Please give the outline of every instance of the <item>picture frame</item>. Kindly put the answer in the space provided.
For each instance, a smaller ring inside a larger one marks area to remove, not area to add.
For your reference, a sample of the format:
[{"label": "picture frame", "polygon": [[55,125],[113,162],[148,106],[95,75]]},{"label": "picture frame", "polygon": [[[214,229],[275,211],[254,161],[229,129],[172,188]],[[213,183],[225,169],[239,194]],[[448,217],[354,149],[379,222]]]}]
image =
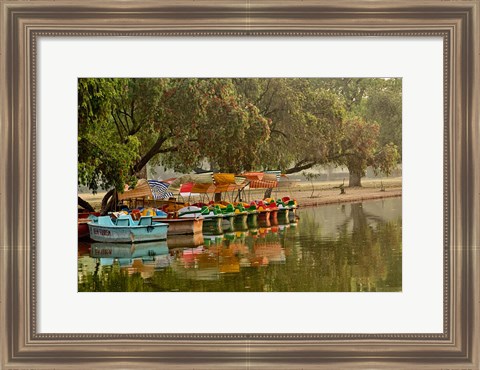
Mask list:
[{"label": "picture frame", "polygon": [[[9,216],[0,217],[1,260],[0,279],[0,364],[5,369],[36,368],[177,368],[376,368],[479,369],[480,296],[479,219],[479,133],[480,39],[479,35],[480,5],[478,0],[454,1],[429,0],[417,1],[347,1],[339,3],[331,0],[295,1],[233,1],[226,3],[211,1],[80,1],[76,0],[14,1],[0,0],[2,25],[0,83],[1,120],[0,133],[0,199]],[[46,334],[37,332],[36,267],[37,204],[36,129],[36,69],[35,60],[37,40],[42,36],[85,37],[108,36],[183,36],[294,36],[441,36],[444,41],[444,248],[444,332],[439,334],[308,334],[230,333],[220,334]]]}]

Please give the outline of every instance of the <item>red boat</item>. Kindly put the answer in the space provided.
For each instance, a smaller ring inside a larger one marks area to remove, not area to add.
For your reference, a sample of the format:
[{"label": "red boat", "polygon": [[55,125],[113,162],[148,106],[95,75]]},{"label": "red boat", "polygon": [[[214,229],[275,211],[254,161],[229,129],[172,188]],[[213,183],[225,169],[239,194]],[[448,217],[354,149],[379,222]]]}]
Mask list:
[{"label": "red boat", "polygon": [[88,224],[91,220],[88,217],[91,215],[98,216],[96,217],[100,216],[100,212],[79,212],[78,215],[78,239],[81,239],[89,237],[89,231]]}]

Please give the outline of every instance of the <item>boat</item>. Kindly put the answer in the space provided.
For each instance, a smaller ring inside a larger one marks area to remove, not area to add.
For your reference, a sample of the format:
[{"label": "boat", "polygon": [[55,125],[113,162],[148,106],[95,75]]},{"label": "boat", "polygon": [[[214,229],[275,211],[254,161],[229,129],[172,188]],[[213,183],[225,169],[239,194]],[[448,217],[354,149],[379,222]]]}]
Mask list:
[{"label": "boat", "polygon": [[155,217],[152,219],[156,222],[160,222],[168,224],[168,231],[167,236],[176,235],[184,235],[201,233],[202,231],[204,219],[202,218],[165,218]]},{"label": "boat", "polygon": [[242,203],[237,203],[234,208],[235,216],[234,223],[234,227],[235,231],[244,231],[248,230],[248,221],[249,213]]},{"label": "boat", "polygon": [[267,207],[267,205],[262,201],[258,201],[256,205],[257,205],[258,217],[258,222],[261,226],[265,227],[269,227],[270,225],[270,219],[271,209]]},{"label": "boat", "polygon": [[285,197],[281,199],[281,200],[285,206],[289,209],[289,215],[288,213],[289,222],[292,223],[296,222],[297,217],[296,214],[296,210],[298,207],[296,200],[288,197]]},{"label": "boat", "polygon": [[278,225],[278,212],[279,210],[276,203],[274,199],[270,198],[268,198],[264,200],[264,203],[266,206],[270,211],[270,224],[273,225]]},{"label": "boat", "polygon": [[202,206],[202,208],[195,206],[188,206],[179,210],[178,213],[179,218],[203,218],[202,232],[213,235],[222,234],[223,232],[222,221],[223,223],[223,215],[213,208],[211,209],[207,206]]},{"label": "boat", "polygon": [[233,206],[233,204],[229,203],[227,205],[219,203],[215,203],[210,209],[216,211],[216,214],[222,216],[222,228],[223,232],[227,232],[235,230],[234,229],[234,227],[236,215],[235,210]]},{"label": "boat", "polygon": [[275,202],[277,203],[278,211],[278,216],[277,214],[279,224],[284,225],[288,224],[290,221],[289,217],[290,211],[290,207],[281,200],[283,199],[279,199]]},{"label": "boat", "polygon": [[165,223],[169,225],[168,230],[167,236],[178,235],[185,235],[201,233],[203,225],[203,220],[204,220],[202,216],[190,217],[172,217],[172,214],[168,214],[164,212],[157,210],[155,216],[153,216],[153,222],[160,222]]},{"label": "boat", "polygon": [[97,217],[101,214],[97,212],[79,212],[77,221],[78,225],[78,239],[83,239],[88,237],[89,236],[89,232],[88,223],[91,222],[90,216],[92,215],[96,217]]},{"label": "boat", "polygon": [[102,242],[127,243],[152,241],[161,240],[165,240],[167,236],[168,224],[160,222],[153,222],[152,216],[144,216],[140,217],[139,221],[134,221],[130,215],[120,215],[114,220],[109,216],[100,216],[88,224],[91,239],[95,241]]}]

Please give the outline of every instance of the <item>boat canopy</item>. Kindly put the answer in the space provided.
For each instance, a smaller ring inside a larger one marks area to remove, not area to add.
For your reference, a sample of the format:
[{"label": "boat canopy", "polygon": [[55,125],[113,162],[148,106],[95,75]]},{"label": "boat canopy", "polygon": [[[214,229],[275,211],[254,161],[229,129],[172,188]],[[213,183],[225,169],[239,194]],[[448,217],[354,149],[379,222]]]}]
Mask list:
[{"label": "boat canopy", "polygon": [[169,184],[165,182],[157,180],[152,180],[140,179],[135,187],[135,188],[128,190],[121,194],[118,194],[118,199],[122,200],[138,198],[148,198],[158,200],[163,199],[167,199],[174,195],[168,190]]},{"label": "boat canopy", "polygon": [[158,200],[167,199],[174,196],[172,192],[187,193],[198,193],[198,194],[231,192],[237,190],[241,190],[248,186],[252,189],[262,189],[275,188],[279,186],[287,180],[286,175],[281,175],[280,171],[267,171],[263,172],[246,172],[241,174],[227,173],[217,173],[209,172],[198,174],[186,174],[174,179],[170,179],[162,181],[158,180],[150,180],[140,179],[134,189],[127,190],[122,194],[117,195],[120,200],[139,198],[145,198]]}]

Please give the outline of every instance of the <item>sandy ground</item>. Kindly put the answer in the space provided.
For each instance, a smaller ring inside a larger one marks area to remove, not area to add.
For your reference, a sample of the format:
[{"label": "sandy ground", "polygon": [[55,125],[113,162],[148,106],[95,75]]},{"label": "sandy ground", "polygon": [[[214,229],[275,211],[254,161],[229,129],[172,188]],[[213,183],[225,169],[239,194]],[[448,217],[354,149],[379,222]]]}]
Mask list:
[{"label": "sandy ground", "polygon": [[[272,197],[279,198],[286,196],[296,199],[300,206],[313,206],[327,204],[349,202],[359,202],[359,201],[402,196],[402,178],[389,178],[387,179],[362,179],[362,187],[353,188],[345,187],[345,194],[340,194],[340,190],[333,187],[337,187],[342,183],[341,181],[331,182],[300,182],[289,188],[279,188],[272,191]],[[79,194],[80,197],[90,203],[95,209],[99,209],[105,192],[94,194]],[[246,201],[263,198],[263,190],[257,190],[255,191],[246,191]],[[194,203],[197,199],[192,198],[189,202]],[[384,191],[381,191],[381,183],[383,183]],[[226,200],[231,201],[229,193]],[[183,199],[183,201],[188,201],[188,199]]]}]

